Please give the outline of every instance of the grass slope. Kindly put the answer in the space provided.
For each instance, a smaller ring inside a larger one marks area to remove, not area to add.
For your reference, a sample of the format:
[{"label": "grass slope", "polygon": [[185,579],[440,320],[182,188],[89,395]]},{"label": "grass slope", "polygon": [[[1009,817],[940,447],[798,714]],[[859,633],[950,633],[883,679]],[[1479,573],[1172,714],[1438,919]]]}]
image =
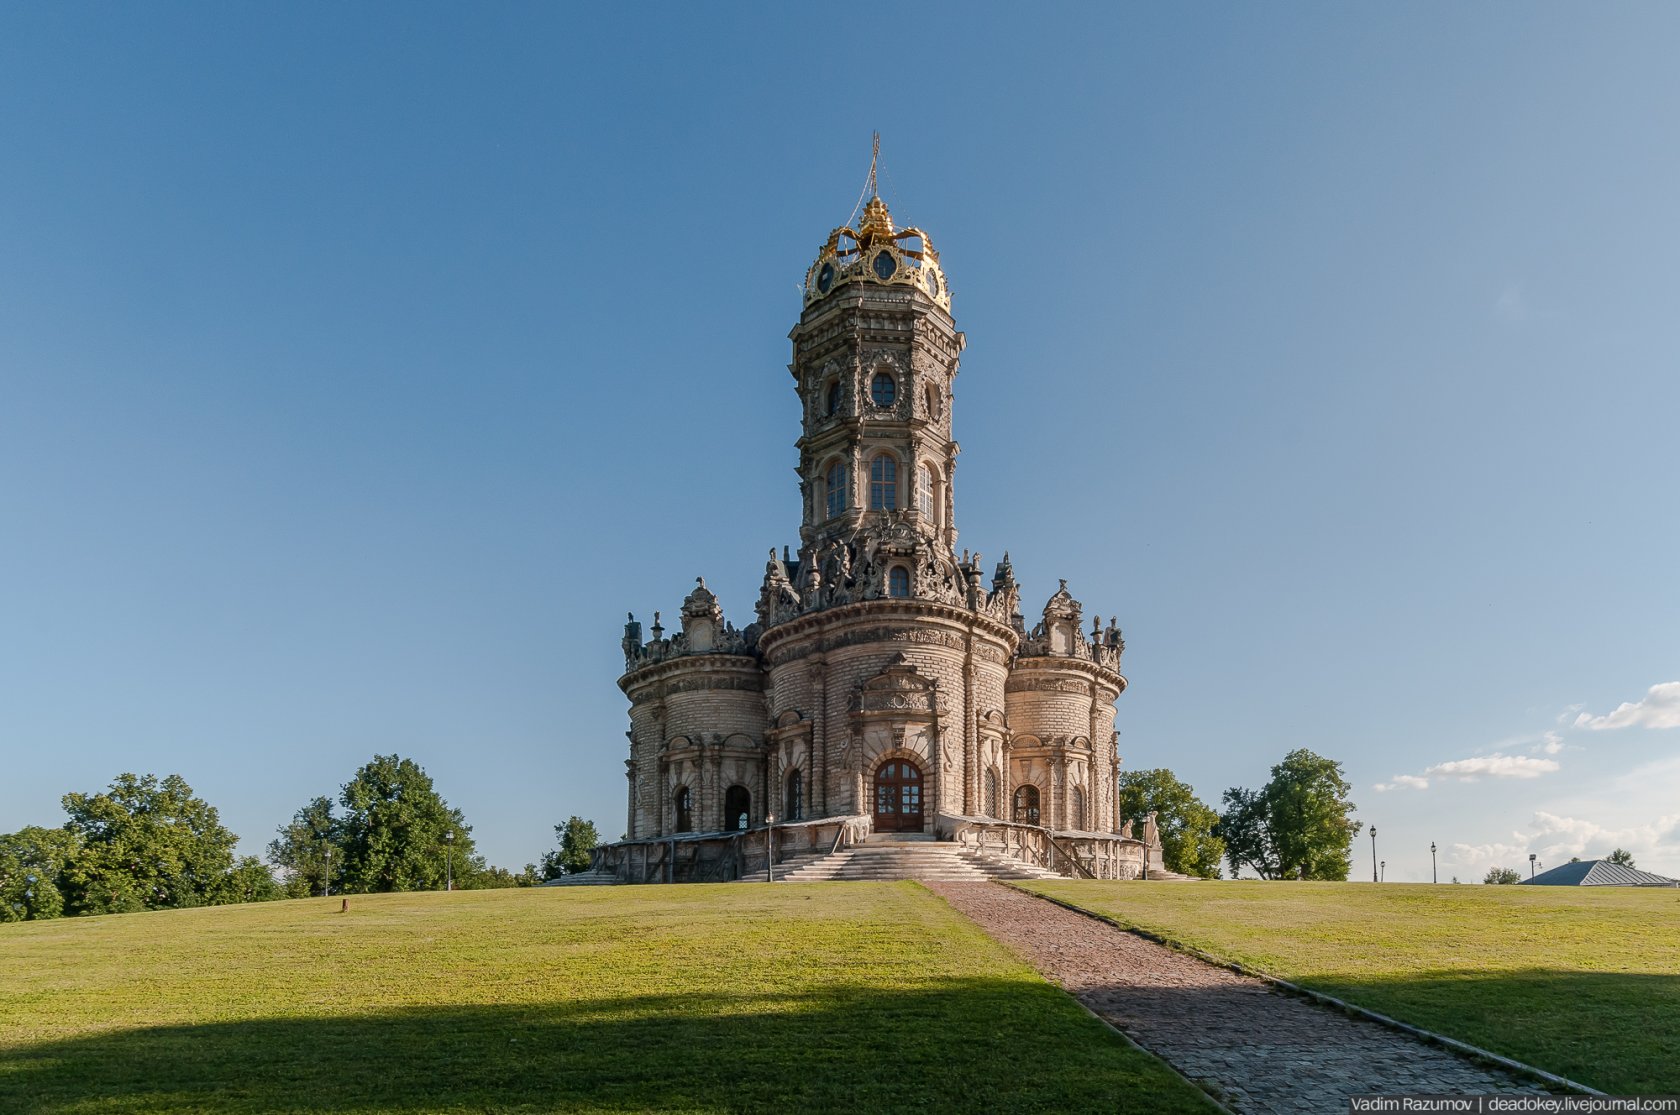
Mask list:
[{"label": "grass slope", "polygon": [[1121,1040],[938,899],[914,884],[734,885],[557,889],[352,897],[344,915],[337,898],[0,926],[0,1110],[38,1115],[90,1112],[532,1112],[894,1110],[1205,1112],[1200,1094]]},{"label": "grass slope", "polygon": [[1163,884],[1068,881],[1029,884],[1029,889],[1392,1016],[1464,1040],[1613,1093],[1680,1093],[1680,891],[1596,888],[1452,886],[1263,882]]}]

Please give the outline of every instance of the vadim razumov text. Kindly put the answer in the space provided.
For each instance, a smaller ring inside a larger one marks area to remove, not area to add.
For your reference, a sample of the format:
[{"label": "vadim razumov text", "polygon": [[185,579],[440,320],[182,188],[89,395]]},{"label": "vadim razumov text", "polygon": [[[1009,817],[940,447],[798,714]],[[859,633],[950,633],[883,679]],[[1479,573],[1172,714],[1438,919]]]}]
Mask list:
[{"label": "vadim razumov text", "polygon": [[1680,1113],[1680,1096],[1432,1095],[1350,1096],[1349,1115],[1364,1115],[1368,1113],[1413,1113],[1424,1115],[1548,1115],[1552,1113]]}]

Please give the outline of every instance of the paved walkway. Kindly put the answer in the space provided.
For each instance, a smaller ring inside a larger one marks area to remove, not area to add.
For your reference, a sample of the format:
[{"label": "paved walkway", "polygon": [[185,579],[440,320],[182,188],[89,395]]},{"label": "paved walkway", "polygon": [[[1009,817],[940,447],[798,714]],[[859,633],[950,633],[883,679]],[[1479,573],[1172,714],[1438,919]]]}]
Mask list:
[{"label": "paved walkway", "polygon": [[1102,922],[994,883],[929,883],[931,889],[1127,1035],[1243,1113],[1345,1115],[1349,1094],[1540,1093],[1540,1086],[1372,1022],[1352,1017],[1274,989],[1261,981],[1198,960]]}]

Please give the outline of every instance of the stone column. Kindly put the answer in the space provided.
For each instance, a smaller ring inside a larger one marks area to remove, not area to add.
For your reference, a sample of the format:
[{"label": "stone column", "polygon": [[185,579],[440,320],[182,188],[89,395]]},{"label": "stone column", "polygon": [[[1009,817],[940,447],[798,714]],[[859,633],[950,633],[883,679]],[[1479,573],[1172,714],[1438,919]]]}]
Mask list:
[{"label": "stone column", "polygon": [[978,728],[975,689],[976,668],[973,659],[973,629],[969,628],[968,651],[964,666],[964,706],[963,725],[964,733],[962,795],[962,813],[966,816],[975,816],[979,811],[975,806],[979,796],[978,781]]}]

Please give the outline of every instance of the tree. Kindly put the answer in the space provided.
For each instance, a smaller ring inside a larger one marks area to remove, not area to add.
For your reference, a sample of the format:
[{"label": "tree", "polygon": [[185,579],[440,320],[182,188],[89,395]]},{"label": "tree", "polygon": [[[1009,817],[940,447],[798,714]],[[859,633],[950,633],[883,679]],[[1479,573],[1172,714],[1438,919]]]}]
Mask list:
[{"label": "tree", "polygon": [[1483,883],[1489,885],[1512,885],[1521,883],[1520,873],[1514,869],[1502,867],[1491,867],[1484,878]]},{"label": "tree", "polygon": [[394,755],[374,757],[344,785],[339,799],[346,812],[340,820],[343,852],[342,889],[354,893],[442,889],[450,873],[461,887],[470,887],[485,868],[460,809],[452,809],[434,788],[432,780],[417,763]]},{"label": "tree", "polygon": [[1351,866],[1351,843],[1360,826],[1351,816],[1356,807],[1347,799],[1351,787],[1342,775],[1340,764],[1299,748],[1271,769],[1271,780],[1257,792],[1237,787],[1226,791],[1223,799],[1225,808],[1215,832],[1226,844],[1225,852],[1234,874],[1245,865],[1265,879],[1346,880]]},{"label": "tree", "polygon": [[1631,869],[1635,867],[1634,857],[1628,850],[1618,847],[1611,852],[1606,858],[1606,862],[1619,865]]},{"label": "tree", "polygon": [[1122,772],[1118,787],[1120,814],[1126,818],[1141,818],[1154,811],[1166,867],[1173,872],[1207,878],[1220,877],[1219,864],[1225,852],[1224,842],[1213,832],[1220,819],[1214,810],[1196,797],[1193,790],[1167,769]]},{"label": "tree", "polygon": [[291,822],[279,829],[277,838],[268,845],[268,860],[284,872],[286,896],[295,898],[327,894],[329,882],[332,890],[342,890],[338,880],[342,875],[345,860],[341,825],[334,813],[331,799],[321,796],[313,799],[295,813]]},{"label": "tree", "polygon": [[[67,793],[62,803],[70,818],[65,827],[79,844],[65,871],[67,907],[76,913],[102,913],[197,906],[245,900],[263,891],[250,867],[254,860],[235,862],[236,836],[220,823],[217,809],[195,796],[180,774],[162,778],[123,773],[102,794]],[[278,888],[259,896],[275,897]]]},{"label": "tree", "polygon": [[63,889],[66,869],[78,846],[76,837],[66,828],[49,829],[31,826],[14,833],[0,835],[0,922],[57,918],[66,912]]},{"label": "tree", "polygon": [[546,881],[565,875],[581,873],[588,870],[591,860],[591,852],[601,842],[594,823],[573,815],[563,824],[555,825],[554,829],[559,842],[559,848],[544,854],[541,867],[541,878]]}]

